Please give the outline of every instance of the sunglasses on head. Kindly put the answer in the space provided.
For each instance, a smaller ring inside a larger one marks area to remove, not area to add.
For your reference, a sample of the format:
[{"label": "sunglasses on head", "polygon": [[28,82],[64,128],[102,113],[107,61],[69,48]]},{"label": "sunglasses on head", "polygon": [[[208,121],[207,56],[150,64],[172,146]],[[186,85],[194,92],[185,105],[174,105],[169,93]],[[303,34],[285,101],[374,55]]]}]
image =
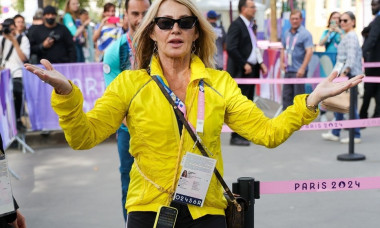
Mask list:
[{"label": "sunglasses on head", "polygon": [[347,23],[348,21],[348,19],[339,19],[340,24],[342,22]]},{"label": "sunglasses on head", "polygon": [[162,30],[168,30],[173,28],[175,23],[178,23],[178,26],[182,29],[189,29],[193,28],[197,21],[197,17],[193,16],[187,16],[189,17],[184,17],[179,19],[175,19],[164,17],[158,17],[154,18],[154,21],[157,26]]}]

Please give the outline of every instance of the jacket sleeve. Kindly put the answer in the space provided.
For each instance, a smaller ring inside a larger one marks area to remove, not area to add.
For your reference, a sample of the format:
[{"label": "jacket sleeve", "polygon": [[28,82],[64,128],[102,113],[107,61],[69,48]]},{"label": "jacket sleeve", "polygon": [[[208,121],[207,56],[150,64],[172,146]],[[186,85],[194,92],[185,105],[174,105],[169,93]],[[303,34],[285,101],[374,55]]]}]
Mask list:
[{"label": "jacket sleeve", "polygon": [[379,42],[380,38],[380,16],[376,16],[368,36],[365,41],[362,48],[363,56],[364,54],[365,59],[368,59],[368,56],[370,56],[370,52],[375,50],[375,47],[378,42]]},{"label": "jacket sleeve", "polygon": [[297,95],[294,99],[294,105],[290,106],[278,116],[271,119],[265,116],[261,109],[258,108],[255,103],[243,96],[235,81],[229,76],[226,82],[226,88],[230,88],[225,93],[226,108],[225,123],[234,131],[256,144],[265,146],[271,148],[278,146],[289,138],[293,132],[299,130],[304,125],[308,124],[318,116],[318,112],[315,113],[306,108],[306,94],[302,95]]},{"label": "jacket sleeve", "polygon": [[346,54],[347,58],[343,69],[346,69],[348,66],[351,70],[355,64],[357,54],[358,46],[360,49],[360,46],[355,34],[349,34],[350,36],[346,38],[350,38],[345,42]]},{"label": "jacket sleeve", "polygon": [[129,96],[125,91],[134,91],[131,88],[131,83],[119,81],[124,77],[118,77],[108,86],[102,97],[97,100],[93,109],[86,113],[83,110],[83,97],[81,91],[73,84],[73,89],[71,93],[67,95],[62,95],[56,94],[54,89],[52,93],[52,107],[59,117],[59,123],[65,134],[66,140],[73,149],[89,149],[100,143],[116,131],[120,126],[123,118],[125,117],[126,113]]},{"label": "jacket sleeve", "polygon": [[237,69],[243,68],[246,62],[246,60],[241,54],[239,50],[239,44],[241,41],[241,30],[235,21],[234,23],[232,23],[228,31],[226,39],[227,49],[228,55],[233,59]]}]

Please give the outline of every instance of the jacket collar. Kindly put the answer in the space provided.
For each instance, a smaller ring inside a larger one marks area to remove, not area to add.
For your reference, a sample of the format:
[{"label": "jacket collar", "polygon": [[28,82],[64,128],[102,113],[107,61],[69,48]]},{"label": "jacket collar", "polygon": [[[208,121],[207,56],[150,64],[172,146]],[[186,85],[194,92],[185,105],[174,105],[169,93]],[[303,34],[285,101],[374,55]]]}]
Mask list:
[{"label": "jacket collar", "polygon": [[[192,53],[191,62],[191,66],[190,64],[191,72],[190,83],[202,79],[206,82],[210,84],[211,84],[210,77],[209,73],[206,71],[206,67],[202,61],[197,55],[193,54]],[[163,79],[166,84],[167,82],[165,77],[164,77],[162,68],[160,64],[159,58],[155,54],[152,58],[150,66],[151,66],[151,75],[159,75]]]}]

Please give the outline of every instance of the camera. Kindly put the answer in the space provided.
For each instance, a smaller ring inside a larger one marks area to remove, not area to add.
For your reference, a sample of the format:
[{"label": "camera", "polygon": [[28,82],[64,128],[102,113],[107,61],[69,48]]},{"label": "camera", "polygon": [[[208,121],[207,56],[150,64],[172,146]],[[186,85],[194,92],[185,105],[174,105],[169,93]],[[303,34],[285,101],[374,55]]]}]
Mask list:
[{"label": "camera", "polygon": [[59,34],[55,34],[55,32],[53,31],[51,31],[48,36],[49,37],[55,41],[58,41],[60,39],[60,35]]},{"label": "camera", "polygon": [[10,29],[9,25],[6,25],[2,24],[2,29],[0,30],[0,34],[4,34],[7,35],[11,33],[11,29]]}]

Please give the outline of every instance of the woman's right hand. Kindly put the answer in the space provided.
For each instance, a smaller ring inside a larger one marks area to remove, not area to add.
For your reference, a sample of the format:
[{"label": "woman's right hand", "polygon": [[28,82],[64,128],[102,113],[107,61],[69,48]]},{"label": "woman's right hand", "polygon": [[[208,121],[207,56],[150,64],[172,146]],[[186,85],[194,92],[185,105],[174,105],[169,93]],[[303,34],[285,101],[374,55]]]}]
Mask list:
[{"label": "woman's right hand", "polygon": [[69,94],[72,90],[73,88],[72,86],[66,77],[59,72],[54,69],[52,65],[48,60],[44,59],[43,58],[40,62],[46,69],[41,68],[31,64],[24,64],[25,68],[32,73],[36,75],[44,82],[50,85],[55,89],[56,93],[61,95],[65,95]]}]

